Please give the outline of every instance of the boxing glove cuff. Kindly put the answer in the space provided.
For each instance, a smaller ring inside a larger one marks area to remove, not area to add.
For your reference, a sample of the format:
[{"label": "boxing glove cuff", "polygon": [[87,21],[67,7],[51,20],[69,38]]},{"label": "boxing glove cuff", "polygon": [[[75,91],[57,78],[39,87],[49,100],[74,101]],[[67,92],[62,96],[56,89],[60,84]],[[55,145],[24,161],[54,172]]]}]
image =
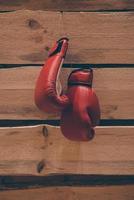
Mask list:
[{"label": "boxing glove cuff", "polygon": [[68,86],[79,85],[83,85],[87,86],[92,87],[93,73],[92,69],[91,68],[89,69],[79,69],[72,71],[73,72],[69,75],[68,82]]}]

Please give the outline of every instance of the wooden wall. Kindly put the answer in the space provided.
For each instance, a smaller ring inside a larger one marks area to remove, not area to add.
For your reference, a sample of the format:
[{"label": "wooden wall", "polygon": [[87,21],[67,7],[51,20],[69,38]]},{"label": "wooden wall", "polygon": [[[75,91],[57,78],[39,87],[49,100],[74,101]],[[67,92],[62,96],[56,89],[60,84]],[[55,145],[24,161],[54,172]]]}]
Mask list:
[{"label": "wooden wall", "polygon": [[[54,0],[39,1],[31,0],[22,0],[10,1],[0,0],[0,200],[31,200],[44,199],[55,200],[59,199],[72,200],[84,199],[101,200],[111,200],[115,199],[124,200],[134,200],[134,80],[134,11],[134,0],[82,0]],[[33,98],[35,83],[42,65],[48,54],[48,51],[56,40],[66,35],[70,40],[68,53],[60,76],[59,89],[61,84],[66,92],[66,84],[69,73],[75,68],[85,68],[92,67],[94,71],[94,80],[93,84],[100,101],[102,117],[101,118],[100,126],[96,127],[96,137],[91,141],[86,143],[80,142],[73,142],[68,140],[62,136],[59,126],[59,115],[42,113],[36,108]]]}]

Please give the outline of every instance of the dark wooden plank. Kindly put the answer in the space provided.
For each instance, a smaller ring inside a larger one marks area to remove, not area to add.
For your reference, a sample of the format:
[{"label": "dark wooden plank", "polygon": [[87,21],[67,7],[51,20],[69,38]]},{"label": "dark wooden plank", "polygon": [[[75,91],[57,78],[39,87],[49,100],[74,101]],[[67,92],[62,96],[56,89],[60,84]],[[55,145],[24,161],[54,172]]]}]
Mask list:
[{"label": "dark wooden plank", "polygon": [[2,11],[6,11],[22,9],[41,10],[68,11],[91,11],[114,10],[130,10],[134,9],[134,1],[132,0],[100,0],[72,0],[54,0],[56,1],[50,0],[44,0],[46,1],[41,0],[35,1],[37,0],[13,0],[15,1],[7,0],[0,0],[0,10]]},{"label": "dark wooden plank", "polygon": [[[44,113],[38,110],[35,105],[34,100],[34,90],[37,78],[39,74],[41,67],[21,67],[23,68],[1,69],[0,72],[0,119],[58,119],[60,115],[56,114],[50,114]],[[134,119],[133,107],[134,109],[134,85],[133,78],[134,68],[114,68],[116,69],[108,68],[109,69],[94,69],[94,78],[93,85],[99,98],[101,109],[101,114],[102,112],[101,119]],[[67,79],[70,73],[74,69],[70,68],[63,68],[60,75],[61,84],[62,84],[64,92],[66,91],[67,87]],[[61,90],[60,84],[58,89]]]},{"label": "dark wooden plank", "polygon": [[128,12],[124,13],[120,12],[103,13],[75,12],[54,12],[32,11],[25,10],[23,11],[19,11],[1,14],[0,21],[0,47],[1,51],[0,56],[0,63],[16,64],[19,63],[23,64],[27,63],[39,63],[46,59],[48,53],[48,49],[52,46],[55,41],[56,40],[63,36],[67,36],[70,40],[70,44],[69,49],[67,56],[66,62],[71,63],[115,63],[128,64],[134,63],[134,43],[132,42],[134,39],[134,28],[133,24],[134,18],[134,12]]},{"label": "dark wooden plank", "polygon": [[65,138],[61,133],[59,127],[55,127],[47,125],[41,125],[39,126],[28,127],[10,128],[0,128],[0,174],[3,175],[39,175],[46,176],[54,174],[56,175],[63,174],[73,174],[75,175],[80,174],[91,175],[95,174],[104,175],[134,175],[134,157],[133,153],[134,139],[134,127],[114,127],[110,126],[106,127],[96,127],[96,137],[92,141],[88,142],[73,142]]}]

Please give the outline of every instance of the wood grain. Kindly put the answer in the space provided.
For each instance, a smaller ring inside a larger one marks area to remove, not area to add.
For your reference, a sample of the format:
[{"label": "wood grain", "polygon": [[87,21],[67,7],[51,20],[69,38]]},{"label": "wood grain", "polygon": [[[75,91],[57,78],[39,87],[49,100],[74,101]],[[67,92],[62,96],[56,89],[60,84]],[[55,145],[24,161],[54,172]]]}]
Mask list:
[{"label": "wood grain", "polygon": [[134,198],[134,185],[127,185],[125,186],[107,186],[99,187],[101,186],[89,187],[51,187],[36,189],[23,190],[11,191],[6,191],[0,192],[0,196],[2,200],[19,200],[39,200],[37,199],[44,200],[57,200],[61,199],[70,200],[76,200],[80,199],[85,200],[90,199],[95,200],[99,199],[100,200],[111,200],[115,199],[122,200],[133,200]]},{"label": "wood grain", "polygon": [[46,176],[54,174],[54,175],[65,174],[85,174],[89,175],[93,174],[106,175],[134,175],[134,157],[133,153],[134,147],[134,127],[96,127],[96,137],[92,141],[88,142],[74,142],[70,141],[63,137],[60,131],[59,127],[55,127],[47,125],[41,125],[39,126],[28,127],[12,128],[0,128],[0,174],[3,175],[41,175]]},{"label": "wood grain", "polygon": [[44,0],[46,1],[41,0],[35,1],[37,0],[13,0],[15,1],[7,0],[0,0],[0,10],[4,11],[7,10],[7,11],[12,10],[24,9],[41,10],[68,11],[92,11],[115,10],[130,10],[134,9],[134,4],[133,0],[100,0],[72,0],[74,1],[68,0],[54,0],[56,1],[50,0]]},{"label": "wood grain", "polygon": [[0,63],[15,63],[39,63],[46,59],[49,49],[53,44],[56,40],[63,36],[67,36],[70,40],[69,50],[67,55],[66,62],[71,63],[117,63],[128,64],[134,63],[134,43],[132,42],[134,39],[134,28],[133,24],[134,18],[134,12],[109,12],[111,13],[101,12],[103,13],[97,12],[92,13],[90,12],[53,12],[33,11],[24,10],[19,11],[1,14],[0,21]]},{"label": "wood grain", "polygon": [[[42,67],[21,67],[19,68],[5,69],[1,69],[0,72],[0,119],[58,119],[59,114],[49,114],[39,111],[36,107],[34,103],[34,90],[37,78]],[[114,68],[116,69],[108,68],[104,69],[94,69],[94,78],[93,85],[99,98],[101,109],[102,116],[100,117],[103,119],[129,119],[134,118],[134,114],[133,110],[134,106],[134,85],[133,78],[134,68]],[[70,68],[63,68],[60,75],[61,84],[62,84],[64,92],[66,91],[67,87],[67,79],[70,73],[74,69]]]}]

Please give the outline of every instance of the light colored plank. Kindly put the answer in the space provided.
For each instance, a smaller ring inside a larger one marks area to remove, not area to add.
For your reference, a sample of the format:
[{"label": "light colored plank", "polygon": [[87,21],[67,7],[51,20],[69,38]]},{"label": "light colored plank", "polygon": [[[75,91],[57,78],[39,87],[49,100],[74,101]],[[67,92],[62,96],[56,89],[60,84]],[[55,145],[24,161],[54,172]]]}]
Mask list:
[{"label": "light colored plank", "polygon": [[61,199],[68,200],[79,200],[77,199],[85,200],[90,199],[95,200],[99,199],[100,200],[111,200],[115,199],[122,200],[133,200],[134,198],[134,185],[127,185],[125,186],[107,186],[99,187],[101,186],[83,187],[50,187],[37,189],[21,190],[6,191],[0,192],[0,196],[2,200],[39,200],[37,199],[44,200],[57,200]]},{"label": "light colored plank", "polygon": [[134,27],[133,23],[134,19],[134,12],[119,12],[101,13],[97,12],[93,13],[87,12],[55,12],[31,11],[25,10],[23,11],[19,11],[1,14],[0,19],[0,63],[40,63],[46,58],[48,53],[48,49],[52,46],[55,41],[61,37],[66,36],[70,39],[70,46],[67,56],[66,62],[71,63],[134,63],[134,43],[132,42],[134,39]]},{"label": "light colored plank", "polygon": [[[42,112],[37,109],[34,103],[34,91],[36,80],[39,74],[41,67],[21,67],[23,68],[5,69],[1,69],[0,72],[0,119],[58,119],[59,114],[47,114]],[[101,119],[134,119],[134,84],[133,80],[134,68],[114,68],[116,69],[108,68],[110,69],[104,68],[106,69],[94,69],[94,78],[93,85],[99,98],[101,109],[101,114],[102,112]],[[67,84],[67,79],[70,73],[74,69],[64,68],[61,73],[60,77],[63,88],[66,92]]]},{"label": "light colored plank", "polygon": [[59,127],[55,127],[47,125],[45,126],[42,125],[38,126],[29,127],[9,128],[0,128],[0,175],[6,175],[10,174],[15,175],[25,174],[38,175],[40,172],[40,175],[65,174],[84,174],[121,175],[134,175],[134,127],[96,127],[96,137],[92,141],[88,142],[74,142],[66,139],[61,133]]},{"label": "light colored plank", "polygon": [[134,9],[134,4],[133,0],[110,0],[77,0],[73,1],[69,0],[68,1],[64,0],[54,0],[56,1],[50,0],[44,0],[46,1],[41,0],[35,1],[37,0],[13,0],[15,1],[7,0],[0,0],[0,10],[16,10],[20,9],[45,10],[52,10],[57,11],[55,10],[64,11],[87,11],[106,10],[130,10]]}]

